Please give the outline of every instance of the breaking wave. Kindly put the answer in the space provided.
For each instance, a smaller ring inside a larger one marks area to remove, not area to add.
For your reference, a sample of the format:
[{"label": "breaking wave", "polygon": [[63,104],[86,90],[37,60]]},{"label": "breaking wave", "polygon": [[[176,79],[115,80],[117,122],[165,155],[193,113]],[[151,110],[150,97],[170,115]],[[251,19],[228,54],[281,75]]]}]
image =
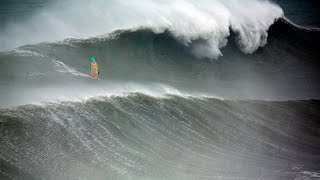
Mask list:
[{"label": "breaking wave", "polygon": [[212,1],[204,0],[195,2],[188,0],[181,0],[171,1],[167,0],[157,1],[127,1],[113,0],[107,2],[100,0],[94,2],[81,0],[76,2],[70,1],[59,1],[34,15],[32,19],[26,22],[15,24],[9,24],[3,31],[0,36],[1,43],[0,48],[2,50],[28,44],[32,44],[47,41],[57,41],[68,37],[79,38],[93,37],[121,29],[130,29],[149,28],[156,33],[160,33],[169,30],[176,39],[187,46],[193,41],[202,39],[193,44],[193,51],[197,56],[202,57],[216,58],[222,55],[221,50],[219,50],[227,44],[227,38],[230,33],[230,29],[237,34],[237,42],[242,51],[246,53],[252,53],[260,47],[265,45],[267,40],[267,30],[278,18],[283,17],[283,11],[279,6],[268,1],[254,0],[239,1],[235,0],[216,0]]},{"label": "breaking wave", "polygon": [[[27,45],[11,50],[0,53],[1,66],[0,77],[2,92],[0,96],[2,106],[41,102],[54,100],[85,99],[92,97],[96,94],[105,95],[139,92],[158,95],[173,92],[190,96],[218,97],[224,99],[253,99],[276,100],[301,99],[319,98],[318,93],[319,75],[317,69],[320,63],[314,60],[319,56],[314,39],[319,36],[319,31],[315,29],[306,29],[295,25],[284,19],[279,19],[268,31],[269,35],[268,44],[253,54],[246,54],[238,50],[239,42],[239,37],[237,33],[231,33],[227,40],[229,44],[220,50],[223,56],[216,60],[208,58],[201,58],[194,52],[198,45],[206,42],[200,39],[192,41],[187,45],[180,42],[169,28],[161,33],[154,33],[154,29],[142,29],[120,30],[102,36],[85,39],[77,39],[71,38],[51,43],[43,43],[32,45]],[[87,59],[91,54],[97,55],[101,71],[100,80],[94,84],[88,75],[88,66]]]},{"label": "breaking wave", "polygon": [[[34,14],[33,18],[25,22],[7,24],[0,34],[0,163],[0,179],[193,179],[307,179],[318,178],[320,172],[319,135],[319,103],[320,93],[320,54],[316,40],[319,36],[319,29],[302,27],[291,22],[284,15],[280,7],[268,1],[252,0],[205,0],[194,2],[188,0],[132,1],[75,1],[68,0],[55,2]],[[99,80],[92,80],[88,74],[89,69],[88,58],[91,54],[97,56],[100,71]]]}]

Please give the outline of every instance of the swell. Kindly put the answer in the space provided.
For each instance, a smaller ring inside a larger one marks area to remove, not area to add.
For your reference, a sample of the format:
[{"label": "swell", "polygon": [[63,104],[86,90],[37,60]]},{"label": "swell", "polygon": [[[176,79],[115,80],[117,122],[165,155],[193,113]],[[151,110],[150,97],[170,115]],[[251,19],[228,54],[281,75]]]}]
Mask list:
[{"label": "swell", "polygon": [[114,97],[108,98],[102,97],[79,103],[74,102],[50,103],[43,106],[27,105],[14,108],[0,110],[0,141],[2,145],[0,149],[1,173],[3,177],[32,177],[42,179],[67,179],[75,177],[100,179],[104,177],[142,179],[140,178],[167,179],[183,178],[188,179],[210,179],[215,178],[230,179],[234,178],[253,179],[259,178],[268,179],[291,179],[299,177],[301,172],[307,171],[314,172],[319,172],[319,129],[319,101],[299,101],[277,102],[251,101],[224,101],[208,98],[184,98],[177,96],[172,96],[165,98],[156,98],[138,93],[123,97]]}]

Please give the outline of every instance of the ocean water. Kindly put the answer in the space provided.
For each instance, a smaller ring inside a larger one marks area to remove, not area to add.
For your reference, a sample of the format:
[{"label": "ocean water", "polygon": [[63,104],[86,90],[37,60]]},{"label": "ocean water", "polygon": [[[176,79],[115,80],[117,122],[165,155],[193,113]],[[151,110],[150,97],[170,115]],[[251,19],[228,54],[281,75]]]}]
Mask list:
[{"label": "ocean water", "polygon": [[[319,2],[310,0],[300,1],[223,0],[125,1],[119,0],[101,1],[70,0],[53,2],[41,0],[5,1],[0,3],[0,179],[298,179],[320,179],[320,127],[319,114],[320,70],[318,41],[319,37]],[[97,56],[100,72],[98,81],[89,77],[89,55]]]}]

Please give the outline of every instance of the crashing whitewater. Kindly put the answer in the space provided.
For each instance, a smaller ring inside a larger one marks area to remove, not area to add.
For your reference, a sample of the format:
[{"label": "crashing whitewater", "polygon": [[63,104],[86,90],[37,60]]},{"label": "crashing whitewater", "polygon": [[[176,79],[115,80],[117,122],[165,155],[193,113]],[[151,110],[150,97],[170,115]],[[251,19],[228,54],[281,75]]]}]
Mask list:
[{"label": "crashing whitewater", "polygon": [[[267,35],[267,30],[278,18],[283,17],[283,10],[277,5],[268,1],[247,0],[242,2],[235,0],[218,0],[212,1],[204,0],[199,2],[195,2],[188,0],[164,1],[134,1],[126,2],[119,0],[114,0],[106,2],[100,0],[95,2],[79,1],[75,4],[71,1],[61,1],[44,10],[28,21],[20,24],[10,24],[3,31],[0,36],[2,42],[0,49],[4,49],[47,41],[55,41],[64,39],[68,37],[79,38],[93,37],[118,30],[125,29],[131,29],[150,28],[156,33],[160,33],[169,30],[176,39],[188,47],[192,43],[194,53],[200,57],[216,58],[222,55],[220,49],[227,45],[227,38],[230,33],[230,29],[237,34],[237,42],[242,51],[246,53],[252,53],[260,47],[266,45]],[[200,39],[204,41],[193,43],[192,42]]]}]

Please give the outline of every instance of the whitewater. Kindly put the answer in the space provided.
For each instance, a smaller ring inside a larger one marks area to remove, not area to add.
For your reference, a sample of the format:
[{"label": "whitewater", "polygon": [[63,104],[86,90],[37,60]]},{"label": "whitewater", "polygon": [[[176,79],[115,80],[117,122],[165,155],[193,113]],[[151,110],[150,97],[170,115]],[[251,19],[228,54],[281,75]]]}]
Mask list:
[{"label": "whitewater", "polygon": [[156,33],[160,33],[169,30],[177,40],[189,47],[193,40],[203,39],[205,41],[192,44],[193,50],[197,56],[203,57],[216,58],[222,55],[220,49],[225,46],[231,29],[238,35],[238,43],[242,51],[246,53],[252,53],[260,47],[266,44],[267,31],[271,24],[277,19],[283,16],[283,10],[278,6],[268,1],[247,0],[242,2],[236,0],[218,1],[220,0],[195,2],[184,0],[170,1],[166,0],[158,1],[129,1],[114,0],[106,2],[100,0],[93,2],[89,2],[81,0],[76,3],[73,1],[59,1],[44,10],[41,10],[28,21],[17,24],[13,23],[8,25],[1,34],[0,38],[2,42],[0,48],[3,50],[27,44],[32,44],[47,41],[55,41],[64,39],[68,37],[79,38],[93,37],[112,32],[116,30],[127,29],[151,28]]}]

